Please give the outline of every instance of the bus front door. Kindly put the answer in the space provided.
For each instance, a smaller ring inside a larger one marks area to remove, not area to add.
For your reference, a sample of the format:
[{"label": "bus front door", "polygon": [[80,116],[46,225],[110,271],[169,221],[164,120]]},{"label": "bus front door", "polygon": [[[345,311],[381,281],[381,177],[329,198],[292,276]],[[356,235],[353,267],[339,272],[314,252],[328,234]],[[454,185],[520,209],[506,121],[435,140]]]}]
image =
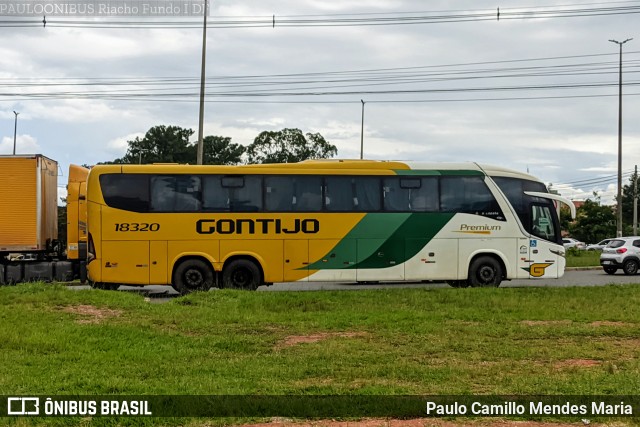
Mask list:
[{"label": "bus front door", "polygon": [[529,276],[532,278],[557,278],[559,275],[559,255],[556,248],[559,244],[553,243],[556,233],[553,218],[554,213],[549,205],[539,204],[532,204],[532,235],[529,240]]}]

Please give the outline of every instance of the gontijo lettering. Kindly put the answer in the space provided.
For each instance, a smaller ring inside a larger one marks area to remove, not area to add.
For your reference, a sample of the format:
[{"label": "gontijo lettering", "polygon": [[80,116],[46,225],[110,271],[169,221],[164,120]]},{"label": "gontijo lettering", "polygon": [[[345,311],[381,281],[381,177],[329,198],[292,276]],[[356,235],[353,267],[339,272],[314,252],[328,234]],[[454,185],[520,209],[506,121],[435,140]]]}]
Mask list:
[{"label": "gontijo lettering", "polygon": [[196,232],[200,234],[286,234],[295,234],[299,233],[310,234],[315,234],[319,232],[320,226],[319,220],[315,219],[295,219],[291,220],[273,219],[221,219],[217,220],[211,219],[201,219],[196,222]]}]

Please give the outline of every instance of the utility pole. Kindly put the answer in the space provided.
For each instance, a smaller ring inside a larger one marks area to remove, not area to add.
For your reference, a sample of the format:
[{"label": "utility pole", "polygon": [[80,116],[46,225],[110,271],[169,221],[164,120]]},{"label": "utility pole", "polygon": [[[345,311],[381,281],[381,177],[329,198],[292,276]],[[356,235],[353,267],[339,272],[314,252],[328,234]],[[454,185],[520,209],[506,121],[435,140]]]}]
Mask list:
[{"label": "utility pole", "polygon": [[17,120],[19,113],[14,110],[15,117],[14,132],[13,151],[13,155],[17,154],[16,153],[16,144],[17,126]]},{"label": "utility pole", "polygon": [[618,218],[617,223],[617,237],[622,237],[622,46],[633,38],[629,38],[621,42],[611,39],[608,41],[618,44],[620,49],[619,60],[619,101],[618,124],[618,180],[617,203]]},{"label": "utility pole", "polygon": [[199,165],[203,165],[203,133],[204,111],[205,87],[205,76],[206,54],[206,43],[207,17],[208,11],[207,6],[208,0],[204,0],[204,12],[203,35],[202,49],[201,70],[200,102],[199,111],[199,127],[198,132],[197,155],[197,159],[196,163]]},{"label": "utility pole", "polygon": [[363,140],[364,120],[364,112],[365,102],[361,99],[362,106],[362,110],[361,129],[361,140],[360,155],[360,159],[363,159]]},{"label": "utility pole", "polygon": [[634,192],[633,219],[633,236],[637,236],[637,226],[638,220],[637,213],[638,192],[637,190],[638,176],[637,165],[635,166],[634,181]]}]

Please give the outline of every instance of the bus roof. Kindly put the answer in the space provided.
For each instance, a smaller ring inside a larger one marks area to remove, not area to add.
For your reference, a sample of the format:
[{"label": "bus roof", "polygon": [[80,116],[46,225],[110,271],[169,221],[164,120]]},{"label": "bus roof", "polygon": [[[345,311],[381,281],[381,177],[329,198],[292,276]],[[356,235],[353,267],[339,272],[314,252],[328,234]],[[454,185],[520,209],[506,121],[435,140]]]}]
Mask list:
[{"label": "bus roof", "polygon": [[229,174],[238,173],[241,169],[260,170],[270,173],[285,172],[294,172],[309,173],[336,170],[349,170],[359,174],[364,174],[368,171],[376,170],[386,174],[394,174],[394,171],[427,170],[456,170],[475,171],[492,176],[508,177],[524,179],[541,182],[538,178],[523,172],[497,166],[470,162],[443,163],[439,162],[392,161],[374,160],[344,159],[320,159],[318,160],[308,160],[296,163],[271,164],[231,165],[192,165],[170,164],[149,164],[145,165],[127,164],[101,165],[93,167],[103,173],[152,173],[161,170],[165,173],[185,173],[184,167],[188,166],[192,173],[202,173],[213,172],[214,167],[217,173]]}]

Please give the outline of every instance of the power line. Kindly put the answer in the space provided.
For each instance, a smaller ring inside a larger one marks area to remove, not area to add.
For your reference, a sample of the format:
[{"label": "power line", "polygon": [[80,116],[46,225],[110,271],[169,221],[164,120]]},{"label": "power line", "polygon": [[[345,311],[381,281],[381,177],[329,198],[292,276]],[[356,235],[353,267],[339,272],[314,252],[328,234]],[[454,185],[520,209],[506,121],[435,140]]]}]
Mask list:
[{"label": "power line", "polygon": [[[626,5],[622,6],[582,7],[566,6],[562,8],[553,6],[541,7],[505,8],[501,10],[488,9],[441,12],[427,12],[423,11],[413,12],[375,13],[320,15],[278,15],[247,17],[218,17],[209,21],[206,27],[219,29],[228,28],[265,28],[281,27],[299,28],[322,27],[413,25],[508,20],[522,20],[605,16],[640,13],[640,5]],[[141,21],[134,18],[104,19],[97,21],[93,19],[66,19],[53,16],[47,19],[47,28],[106,28],[131,29],[154,28],[179,29],[200,28],[199,19],[181,20],[149,20]],[[41,17],[29,19],[6,19],[0,21],[0,27],[43,27]],[[622,4],[618,2],[610,4]]]}]

